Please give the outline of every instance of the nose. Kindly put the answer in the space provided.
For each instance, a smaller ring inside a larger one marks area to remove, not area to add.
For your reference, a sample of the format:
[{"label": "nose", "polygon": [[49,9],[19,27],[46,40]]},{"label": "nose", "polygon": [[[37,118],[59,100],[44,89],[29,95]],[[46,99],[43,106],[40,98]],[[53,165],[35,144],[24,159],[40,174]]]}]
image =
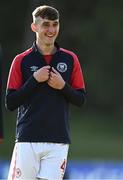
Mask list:
[{"label": "nose", "polygon": [[54,27],[49,27],[48,31],[51,33],[54,33],[55,31]]}]

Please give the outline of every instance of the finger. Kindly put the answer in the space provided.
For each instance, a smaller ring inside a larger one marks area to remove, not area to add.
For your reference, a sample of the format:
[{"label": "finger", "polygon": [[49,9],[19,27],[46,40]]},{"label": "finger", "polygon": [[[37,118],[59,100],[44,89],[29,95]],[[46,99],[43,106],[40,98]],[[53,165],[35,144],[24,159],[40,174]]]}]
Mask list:
[{"label": "finger", "polygon": [[48,64],[47,66],[44,66],[44,68],[49,70],[51,68]]},{"label": "finger", "polygon": [[51,71],[50,73],[50,77],[54,78],[58,76],[59,75]]},{"label": "finger", "polygon": [[59,72],[52,67],[52,70],[54,73],[59,75]]},{"label": "finger", "polygon": [[50,75],[51,76],[55,75],[54,74],[51,70]]},{"label": "finger", "polygon": [[49,86],[52,86],[52,81],[51,80],[47,80],[49,81],[47,82]]},{"label": "finger", "polygon": [[53,79],[53,77],[50,76],[49,79],[50,83]]}]

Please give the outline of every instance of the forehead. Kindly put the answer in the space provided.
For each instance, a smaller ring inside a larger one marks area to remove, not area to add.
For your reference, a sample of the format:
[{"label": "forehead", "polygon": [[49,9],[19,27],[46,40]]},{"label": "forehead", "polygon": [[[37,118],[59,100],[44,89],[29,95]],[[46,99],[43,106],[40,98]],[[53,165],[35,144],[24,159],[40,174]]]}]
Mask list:
[{"label": "forehead", "polygon": [[41,23],[41,24],[46,22],[47,23],[59,23],[59,19],[51,20],[50,20],[46,18],[44,18],[38,17],[38,22]]}]

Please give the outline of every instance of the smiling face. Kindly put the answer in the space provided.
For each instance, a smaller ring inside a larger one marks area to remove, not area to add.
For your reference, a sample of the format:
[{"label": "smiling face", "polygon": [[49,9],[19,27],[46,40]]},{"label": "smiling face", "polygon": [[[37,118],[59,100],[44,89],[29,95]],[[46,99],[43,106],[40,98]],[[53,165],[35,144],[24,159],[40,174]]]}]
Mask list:
[{"label": "smiling face", "polygon": [[43,45],[48,46],[53,45],[58,35],[59,31],[59,22],[58,18],[57,20],[51,20],[44,18],[44,19],[40,17],[38,17],[38,21],[36,23],[32,23],[31,28],[32,26],[32,30],[36,33],[36,37],[38,41],[40,41]]}]

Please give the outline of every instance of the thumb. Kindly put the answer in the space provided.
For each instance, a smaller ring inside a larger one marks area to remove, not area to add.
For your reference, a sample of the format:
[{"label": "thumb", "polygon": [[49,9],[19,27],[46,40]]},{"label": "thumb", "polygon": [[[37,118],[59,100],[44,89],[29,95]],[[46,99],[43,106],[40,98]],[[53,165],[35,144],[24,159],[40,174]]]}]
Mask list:
[{"label": "thumb", "polygon": [[48,65],[43,67],[47,68],[45,69],[49,69],[52,68]]},{"label": "thumb", "polygon": [[59,75],[59,72],[55,69],[52,67],[52,70],[54,73]]}]

